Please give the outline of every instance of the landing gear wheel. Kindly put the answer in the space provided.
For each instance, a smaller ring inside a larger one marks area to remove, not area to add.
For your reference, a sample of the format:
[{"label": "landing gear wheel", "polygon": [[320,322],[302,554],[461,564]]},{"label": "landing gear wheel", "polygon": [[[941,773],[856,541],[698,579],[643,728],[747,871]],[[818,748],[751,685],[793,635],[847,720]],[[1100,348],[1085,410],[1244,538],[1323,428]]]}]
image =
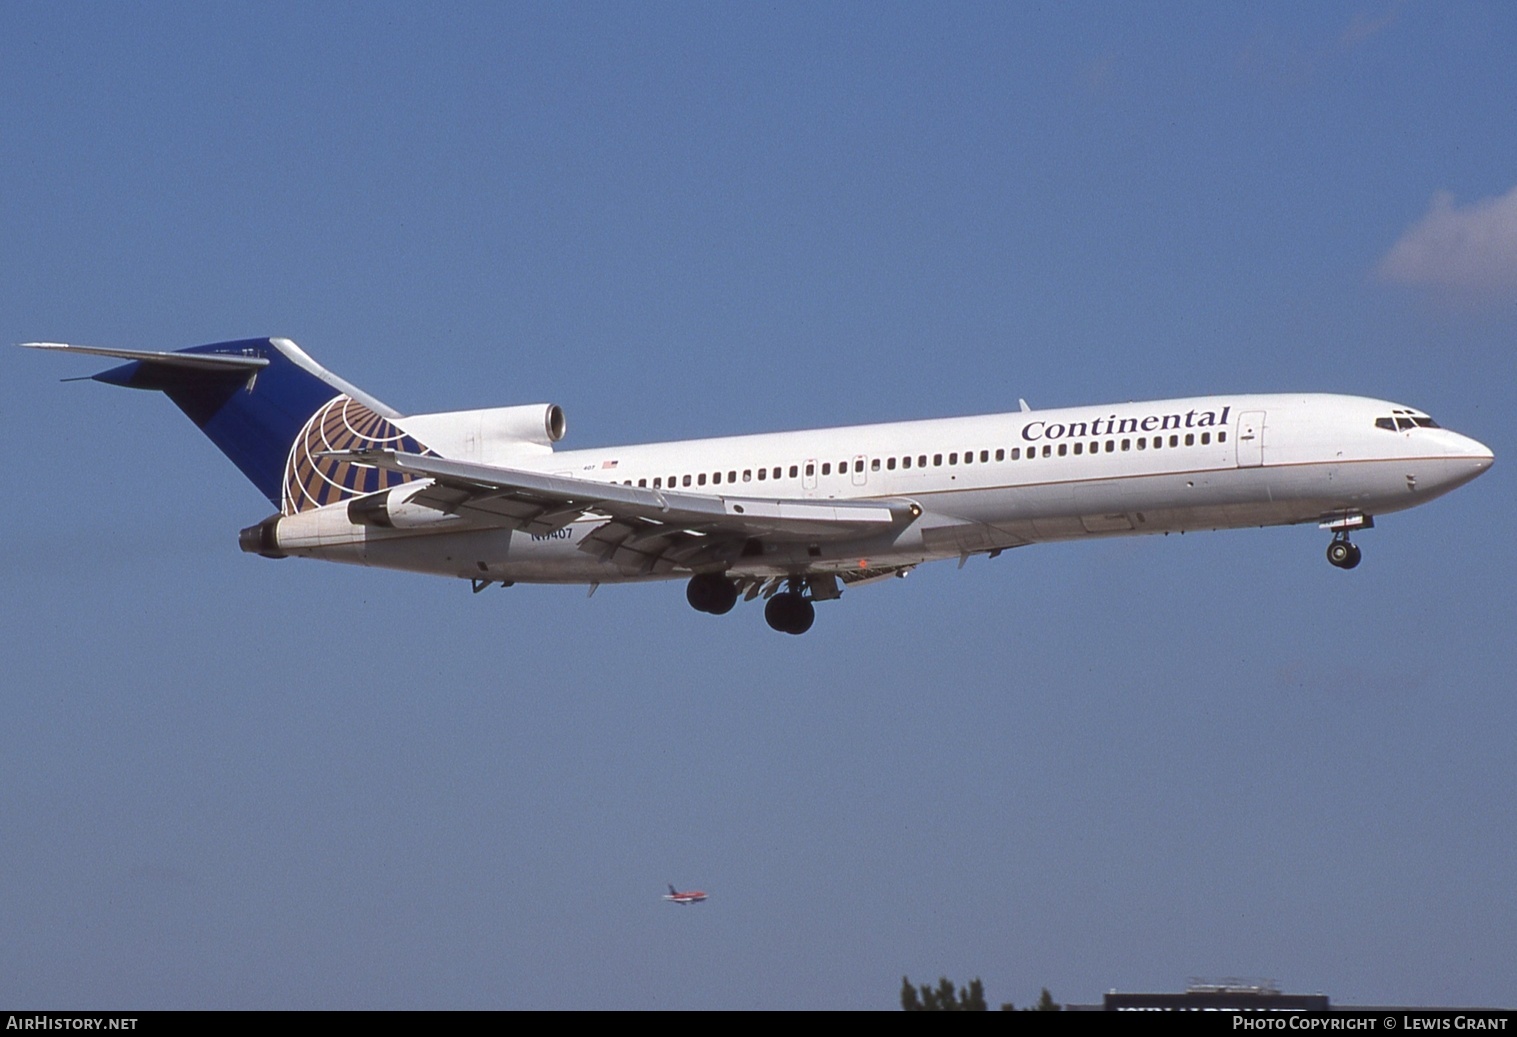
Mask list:
[{"label": "landing gear wheel", "polygon": [[1349,570],[1355,568],[1360,562],[1362,558],[1361,549],[1344,538],[1333,540],[1326,553],[1328,562],[1339,569]]},{"label": "landing gear wheel", "polygon": [[707,611],[714,615],[724,615],[733,609],[738,599],[738,588],[736,583],[727,579],[721,579],[711,605]]},{"label": "landing gear wheel", "polygon": [[765,620],[776,631],[797,635],[805,633],[813,625],[815,616],[814,607],[811,602],[795,591],[788,591],[773,595],[765,605]]},{"label": "landing gear wheel", "polygon": [[735,582],[716,573],[703,573],[692,577],[687,586],[687,601],[696,610],[715,615],[722,615],[732,610],[738,598],[738,589]]}]

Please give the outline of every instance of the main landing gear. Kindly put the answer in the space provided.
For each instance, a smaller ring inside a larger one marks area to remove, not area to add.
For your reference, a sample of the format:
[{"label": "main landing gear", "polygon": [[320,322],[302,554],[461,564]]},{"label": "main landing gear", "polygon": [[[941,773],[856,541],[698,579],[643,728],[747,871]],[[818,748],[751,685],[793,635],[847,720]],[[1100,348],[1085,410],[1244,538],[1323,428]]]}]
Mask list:
[{"label": "main landing gear", "polygon": [[692,577],[687,587],[687,599],[690,605],[698,611],[716,615],[727,614],[734,606],[738,597],[738,587],[737,583],[717,573],[701,573]]},{"label": "main landing gear", "polygon": [[[766,622],[773,630],[796,635],[803,634],[812,627],[815,617],[814,606],[811,599],[803,595],[806,585],[800,578],[788,580],[787,589],[768,598],[764,610]],[[715,615],[722,615],[732,610],[740,594],[739,583],[719,573],[701,573],[692,577],[687,586],[687,599],[692,607],[699,611]],[[758,587],[750,588],[749,598],[755,597]]]},{"label": "main landing gear", "polygon": [[765,605],[765,619],[772,629],[781,632],[796,635],[804,634],[814,624],[815,612],[812,602],[803,596],[792,582],[792,588],[772,596]]},{"label": "main landing gear", "polygon": [[1361,549],[1350,542],[1347,531],[1339,531],[1335,535],[1326,552],[1327,561],[1335,567],[1346,570],[1350,570],[1358,566],[1361,560]]}]

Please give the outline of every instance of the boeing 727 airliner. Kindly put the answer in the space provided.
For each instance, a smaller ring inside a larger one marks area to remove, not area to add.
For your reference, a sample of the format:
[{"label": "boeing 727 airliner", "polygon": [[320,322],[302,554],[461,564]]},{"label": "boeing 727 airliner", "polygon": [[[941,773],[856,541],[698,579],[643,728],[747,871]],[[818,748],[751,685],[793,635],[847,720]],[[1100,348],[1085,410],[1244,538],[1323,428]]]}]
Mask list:
[{"label": "boeing 727 airliner", "polygon": [[242,550],[271,558],[308,557],[467,579],[476,590],[519,582],[588,584],[686,578],[689,604],[714,615],[762,595],[767,624],[780,632],[803,634],[814,623],[814,602],[838,599],[845,588],[905,575],[919,564],[1056,540],[1316,522],[1333,535],[1326,556],[1336,568],[1353,569],[1362,556],[1350,533],[1373,526],[1373,517],[1423,504],[1475,478],[1494,463],[1488,447],[1440,426],[1419,409],[1341,394],[1232,395],[1113,405],[991,415],[567,451],[553,448],[566,432],[563,410],[547,404],[405,416],[334,375],[285,338],[234,341],[161,352],[34,343],[29,346],[126,360],[93,380],[166,393],[265,495],[278,512],[241,532]]}]

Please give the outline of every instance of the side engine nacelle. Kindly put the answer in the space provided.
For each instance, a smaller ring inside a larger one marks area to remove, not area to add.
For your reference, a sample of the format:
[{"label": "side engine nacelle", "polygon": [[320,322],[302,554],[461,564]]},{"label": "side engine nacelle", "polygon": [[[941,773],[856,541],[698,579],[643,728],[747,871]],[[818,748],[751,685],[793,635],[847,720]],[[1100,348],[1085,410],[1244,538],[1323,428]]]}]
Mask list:
[{"label": "side engine nacelle", "polygon": [[458,516],[424,505],[412,503],[411,498],[431,484],[430,479],[407,483],[371,494],[354,498],[348,502],[346,510],[349,521],[353,524],[377,528],[411,530],[450,524],[458,521]]},{"label": "side engine nacelle", "polygon": [[513,455],[551,453],[552,444],[563,438],[566,431],[566,420],[562,408],[555,404],[534,404],[518,406],[417,415],[395,419],[395,423],[416,440],[444,457],[483,463],[503,463]]}]

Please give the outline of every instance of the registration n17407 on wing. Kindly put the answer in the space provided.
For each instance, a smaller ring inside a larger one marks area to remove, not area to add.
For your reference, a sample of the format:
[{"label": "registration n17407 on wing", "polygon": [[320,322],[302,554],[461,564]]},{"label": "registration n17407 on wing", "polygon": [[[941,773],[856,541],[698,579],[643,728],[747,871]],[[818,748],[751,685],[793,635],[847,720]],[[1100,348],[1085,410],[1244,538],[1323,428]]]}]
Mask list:
[{"label": "registration n17407 on wing", "polygon": [[242,550],[272,558],[305,557],[448,576],[471,581],[474,590],[520,582],[596,584],[684,578],[690,605],[715,615],[762,596],[769,626],[796,635],[812,627],[815,602],[838,599],[847,587],[904,575],[919,564],[1055,540],[1305,523],[1332,533],[1327,559],[1340,569],[1354,569],[1362,556],[1350,536],[1380,516],[1427,502],[1475,478],[1493,464],[1492,451],[1410,407],[1367,398],[1319,394],[1231,395],[1052,410],[1021,410],[1003,414],[577,450],[555,449],[565,432],[564,412],[552,403],[407,416],[330,373],[288,339],[270,338],[217,343],[175,351],[145,351],[37,343],[26,345],[127,361],[93,377],[102,383],[164,392],[231,459],[278,511],[241,532]]}]

